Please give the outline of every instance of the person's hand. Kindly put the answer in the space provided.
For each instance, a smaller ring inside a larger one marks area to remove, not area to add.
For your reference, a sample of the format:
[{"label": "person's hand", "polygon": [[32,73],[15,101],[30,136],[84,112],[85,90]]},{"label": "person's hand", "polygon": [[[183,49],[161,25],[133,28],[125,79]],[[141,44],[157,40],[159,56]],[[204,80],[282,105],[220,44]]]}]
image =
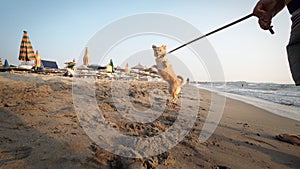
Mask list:
[{"label": "person's hand", "polygon": [[259,24],[262,29],[267,30],[271,28],[271,25],[272,19],[279,11],[283,9],[285,5],[285,1],[283,0],[260,0],[256,5],[253,11],[253,14],[259,18]]}]

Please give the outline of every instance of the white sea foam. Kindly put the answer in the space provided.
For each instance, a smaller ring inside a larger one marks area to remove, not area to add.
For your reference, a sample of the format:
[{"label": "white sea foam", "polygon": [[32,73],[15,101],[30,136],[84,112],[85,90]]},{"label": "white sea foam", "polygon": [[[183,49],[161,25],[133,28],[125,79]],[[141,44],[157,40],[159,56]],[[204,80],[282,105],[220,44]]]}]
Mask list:
[{"label": "white sea foam", "polygon": [[222,83],[205,83],[197,84],[197,87],[205,89],[216,92],[227,97],[239,100],[255,106],[266,110],[272,113],[285,117],[300,121],[300,88],[293,85],[287,84],[262,83],[233,82],[227,82],[226,84]]}]

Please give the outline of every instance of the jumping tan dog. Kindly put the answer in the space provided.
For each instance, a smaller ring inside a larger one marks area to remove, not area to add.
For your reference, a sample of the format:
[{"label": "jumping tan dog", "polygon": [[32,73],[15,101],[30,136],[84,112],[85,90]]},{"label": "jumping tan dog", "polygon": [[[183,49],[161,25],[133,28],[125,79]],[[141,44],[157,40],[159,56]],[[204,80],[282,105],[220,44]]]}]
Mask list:
[{"label": "jumping tan dog", "polygon": [[161,47],[158,47],[154,45],[152,45],[152,46],[154,53],[155,58],[156,57],[155,62],[156,60],[156,68],[158,69],[158,73],[164,80],[168,82],[169,86],[169,91],[173,98],[172,102],[175,103],[177,102],[179,93],[180,93],[181,89],[181,88],[184,84],[184,80],[182,76],[176,76],[176,75],[173,70],[172,65],[167,59],[166,56],[166,45],[162,45]]}]

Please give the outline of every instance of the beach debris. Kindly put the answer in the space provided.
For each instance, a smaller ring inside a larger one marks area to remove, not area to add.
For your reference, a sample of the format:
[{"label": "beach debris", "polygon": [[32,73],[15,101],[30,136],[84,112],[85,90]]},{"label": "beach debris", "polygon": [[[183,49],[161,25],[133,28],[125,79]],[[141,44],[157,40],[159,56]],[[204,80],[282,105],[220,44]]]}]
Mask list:
[{"label": "beach debris", "polygon": [[248,141],[245,141],[245,143],[250,145],[254,145],[254,144]]},{"label": "beach debris", "polygon": [[244,127],[249,126],[248,123],[244,123],[243,126]]},{"label": "beach debris", "polygon": [[215,169],[230,169],[230,168],[226,166],[219,165],[215,167],[213,168]]},{"label": "beach debris", "polygon": [[276,136],[275,137],[275,138],[281,141],[286,142],[291,144],[300,146],[300,135],[290,134],[280,134]]},{"label": "beach debris", "polygon": [[17,103],[13,102],[7,102],[9,103],[5,103],[4,106],[5,107],[14,107],[18,105]]}]

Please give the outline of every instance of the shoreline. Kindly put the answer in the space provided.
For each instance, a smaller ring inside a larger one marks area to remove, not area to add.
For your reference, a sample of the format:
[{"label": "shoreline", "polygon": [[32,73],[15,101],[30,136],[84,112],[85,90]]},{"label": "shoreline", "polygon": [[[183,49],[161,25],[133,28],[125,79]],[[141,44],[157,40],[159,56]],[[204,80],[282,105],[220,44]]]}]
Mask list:
[{"label": "shoreline", "polygon": [[297,112],[300,112],[300,107],[290,106],[272,102],[264,99],[253,97],[242,95],[231,93],[214,90],[202,87],[197,87],[200,89],[206,90],[212,92],[213,92],[226,97],[227,98],[229,98],[243,102],[247,104],[249,104],[267,111],[274,114],[287,118],[294,120],[300,121],[300,114]]},{"label": "shoreline", "polygon": [[[205,121],[210,109],[212,92],[198,88],[200,96],[200,110],[195,123],[188,135],[174,147],[165,153],[152,157],[140,159],[132,159],[118,156],[108,152],[96,145],[87,135],[79,122],[77,114],[75,113],[72,95],[72,78],[44,75],[20,75],[5,73],[0,73],[0,102],[0,168],[41,168],[45,167],[52,168],[139,168],[155,167],[161,169],[174,168],[252,168],[300,168],[300,146],[294,145],[274,139],[277,134],[288,133],[299,134],[300,128],[300,122],[280,116],[246,103],[226,97],[225,109],[221,121],[212,136],[204,143],[199,142],[199,134],[202,130]],[[107,120],[111,123],[110,125],[124,134],[143,137],[147,137],[164,132],[176,119],[175,113],[180,106],[166,104],[167,112],[151,126],[142,123],[128,122],[115,110],[114,103],[109,94],[111,87],[111,81],[98,81],[96,94],[97,102]],[[153,87],[167,92],[167,84],[160,82],[145,86],[146,82],[134,81],[130,89],[131,93],[131,101],[136,109],[143,110],[149,106],[148,93]],[[182,107],[182,111],[188,113],[190,107]]]}]

